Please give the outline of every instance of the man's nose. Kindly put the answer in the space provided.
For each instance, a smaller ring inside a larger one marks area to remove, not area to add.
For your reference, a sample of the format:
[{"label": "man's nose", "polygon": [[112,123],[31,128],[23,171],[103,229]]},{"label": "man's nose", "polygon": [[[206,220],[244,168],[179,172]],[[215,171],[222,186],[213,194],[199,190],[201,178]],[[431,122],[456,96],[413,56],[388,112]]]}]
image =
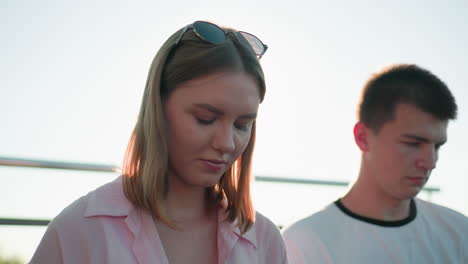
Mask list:
[{"label": "man's nose", "polygon": [[417,166],[421,168],[429,171],[435,168],[436,166],[437,161],[438,157],[438,151],[435,146],[428,146],[422,150],[421,155],[417,161]]}]

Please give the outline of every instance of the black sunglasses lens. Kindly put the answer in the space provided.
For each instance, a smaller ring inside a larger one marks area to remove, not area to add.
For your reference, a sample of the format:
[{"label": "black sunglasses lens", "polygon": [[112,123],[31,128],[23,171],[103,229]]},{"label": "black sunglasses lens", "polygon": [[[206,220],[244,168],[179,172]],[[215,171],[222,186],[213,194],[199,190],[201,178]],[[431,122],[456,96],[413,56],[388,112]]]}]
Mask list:
[{"label": "black sunglasses lens", "polygon": [[222,43],[226,40],[226,36],[224,31],[219,27],[213,24],[206,22],[200,21],[196,21],[192,26],[195,32],[201,37],[207,41],[213,44],[218,44]]}]

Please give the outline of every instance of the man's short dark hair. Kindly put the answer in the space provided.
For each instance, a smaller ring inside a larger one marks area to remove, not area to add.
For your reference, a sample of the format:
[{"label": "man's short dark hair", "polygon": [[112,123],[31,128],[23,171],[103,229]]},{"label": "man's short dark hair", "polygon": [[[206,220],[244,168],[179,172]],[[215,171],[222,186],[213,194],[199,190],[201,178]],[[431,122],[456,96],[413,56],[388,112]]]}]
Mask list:
[{"label": "man's short dark hair", "polygon": [[393,119],[396,106],[401,103],[411,104],[441,120],[451,120],[456,118],[457,112],[457,107],[455,99],[445,83],[431,72],[416,65],[408,64],[393,65],[375,74],[368,80],[364,86],[358,113],[359,120],[365,124],[376,132],[388,121]]}]

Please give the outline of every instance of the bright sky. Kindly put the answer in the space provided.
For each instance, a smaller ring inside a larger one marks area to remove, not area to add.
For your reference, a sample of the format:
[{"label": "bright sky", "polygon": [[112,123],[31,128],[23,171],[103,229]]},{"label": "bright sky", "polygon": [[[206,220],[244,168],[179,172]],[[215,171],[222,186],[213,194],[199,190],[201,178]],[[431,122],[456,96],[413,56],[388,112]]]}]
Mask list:
[{"label": "bright sky", "polygon": [[[462,1],[363,1],[291,1],[258,0],[254,1],[149,1],[38,1],[6,0],[0,2],[0,121],[0,156],[119,165],[137,115],[149,65],[159,46],[176,30],[196,20],[207,20],[255,34],[270,47],[261,61],[267,78],[267,96],[260,109],[254,168],[255,175],[327,180],[351,181],[357,176],[360,155],[352,137],[356,108],[362,86],[371,73],[391,63],[416,63],[432,71],[449,85],[459,104],[459,118],[449,126],[449,141],[441,150],[439,164],[427,186],[441,187],[441,192],[432,195],[431,200],[468,214],[468,196],[465,189],[468,184],[467,140],[468,128],[468,51],[468,2]],[[51,218],[72,201],[115,177],[109,174],[1,167],[0,217]],[[287,224],[320,208],[344,193],[345,188],[278,184],[255,183],[253,188],[256,208],[278,224]],[[45,228],[0,226],[0,246],[5,254],[17,254],[29,260]]]}]

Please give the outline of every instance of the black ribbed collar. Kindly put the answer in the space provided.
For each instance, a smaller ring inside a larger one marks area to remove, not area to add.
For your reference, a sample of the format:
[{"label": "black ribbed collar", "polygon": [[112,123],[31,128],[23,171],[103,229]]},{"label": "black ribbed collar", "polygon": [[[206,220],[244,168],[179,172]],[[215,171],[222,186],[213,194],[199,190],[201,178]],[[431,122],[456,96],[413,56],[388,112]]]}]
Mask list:
[{"label": "black ribbed collar", "polygon": [[341,203],[341,199],[339,199],[334,202],[337,207],[344,213],[351,217],[361,221],[376,225],[388,227],[399,227],[405,225],[409,223],[416,218],[417,212],[416,206],[414,201],[415,200],[411,199],[410,204],[410,211],[409,216],[405,218],[400,220],[392,221],[387,221],[375,219],[356,214],[347,208]]}]

